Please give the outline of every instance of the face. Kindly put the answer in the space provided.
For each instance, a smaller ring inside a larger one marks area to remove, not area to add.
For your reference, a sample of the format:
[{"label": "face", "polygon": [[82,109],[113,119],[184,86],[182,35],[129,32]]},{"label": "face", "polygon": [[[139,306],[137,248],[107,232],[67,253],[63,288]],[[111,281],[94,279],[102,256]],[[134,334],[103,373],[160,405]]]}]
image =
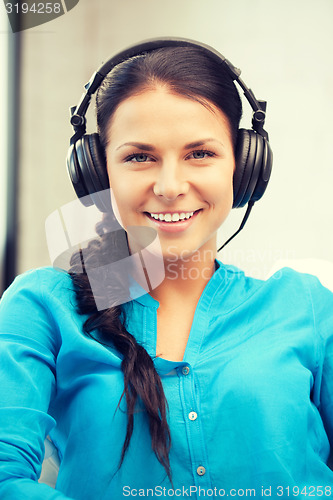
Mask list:
[{"label": "face", "polygon": [[115,212],[125,230],[131,226],[147,226],[155,229],[158,234],[164,258],[182,258],[191,256],[198,251],[207,250],[216,253],[216,232],[231,210],[233,199],[233,175],[235,163],[229,126],[225,115],[211,103],[207,107],[197,101],[172,93],[166,89],[158,88],[130,97],[121,103],[116,110],[109,125],[106,153],[108,173]]}]

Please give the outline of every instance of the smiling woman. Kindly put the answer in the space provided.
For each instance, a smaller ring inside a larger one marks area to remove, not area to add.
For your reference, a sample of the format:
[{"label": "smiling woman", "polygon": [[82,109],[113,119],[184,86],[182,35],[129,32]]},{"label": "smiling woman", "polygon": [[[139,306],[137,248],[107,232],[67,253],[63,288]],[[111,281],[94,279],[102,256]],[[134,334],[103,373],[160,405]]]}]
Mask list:
[{"label": "smiling woman", "polygon": [[[54,269],[40,269],[19,277],[6,293],[0,308],[1,357],[0,498],[96,500],[133,495],[190,497],[250,495],[278,498],[293,491],[312,496],[332,496],[333,474],[328,464],[333,436],[332,407],[333,339],[333,295],[314,278],[285,269],[264,282],[247,276],[240,270],[217,261],[216,234],[233,207],[251,205],[262,197],[269,179],[272,159],[264,124],[265,108],[239,78],[240,72],[213,49],[191,41],[169,39],[146,42],[116,55],[94,74],[70,120],[75,130],[67,160],[71,179],[82,204],[94,204],[106,214],[98,225],[96,239],[72,256],[69,273]],[[59,451],[60,467],[55,490],[38,482],[47,434]],[[238,129],[242,106],[234,80],[242,87],[254,113],[252,130]],[[96,92],[98,134],[85,135],[85,115],[91,96]],[[100,295],[111,289],[114,297],[126,281],[129,296],[99,309]],[[144,275],[150,285],[141,295],[133,297],[130,290],[140,285],[139,275]],[[156,280],[154,263],[159,256],[163,264],[164,280]],[[92,288],[89,269],[99,270],[100,288]],[[109,272],[115,262],[123,263],[119,274]],[[116,217],[118,231],[111,230]]]}]

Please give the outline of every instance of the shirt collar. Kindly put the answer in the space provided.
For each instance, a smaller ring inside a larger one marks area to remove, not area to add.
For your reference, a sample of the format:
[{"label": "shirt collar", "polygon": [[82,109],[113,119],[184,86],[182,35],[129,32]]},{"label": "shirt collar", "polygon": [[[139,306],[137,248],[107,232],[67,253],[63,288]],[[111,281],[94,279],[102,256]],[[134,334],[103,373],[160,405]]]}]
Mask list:
[{"label": "shirt collar", "polygon": [[[159,302],[153,298],[150,294],[146,292],[142,289],[143,293],[138,296],[134,299],[132,299],[136,302],[137,302],[146,307],[149,307],[154,309],[158,309],[159,305]],[[219,262],[216,258],[215,261],[215,271],[213,275],[210,279],[208,283],[212,281],[216,282],[216,279],[219,283],[223,278],[224,274],[224,266],[220,260]]]}]

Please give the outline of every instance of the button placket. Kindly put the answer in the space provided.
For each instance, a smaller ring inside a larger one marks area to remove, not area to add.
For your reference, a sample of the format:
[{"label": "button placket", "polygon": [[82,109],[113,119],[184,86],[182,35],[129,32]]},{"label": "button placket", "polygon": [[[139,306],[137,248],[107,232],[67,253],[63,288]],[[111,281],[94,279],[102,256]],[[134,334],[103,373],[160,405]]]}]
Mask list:
[{"label": "button placket", "polygon": [[183,365],[179,372],[181,392],[181,397],[184,417],[192,466],[193,484],[198,487],[210,488],[211,484],[206,453],[204,436],[202,426],[199,410],[200,406],[200,394],[197,389],[200,384],[195,382],[196,374],[191,365]]}]

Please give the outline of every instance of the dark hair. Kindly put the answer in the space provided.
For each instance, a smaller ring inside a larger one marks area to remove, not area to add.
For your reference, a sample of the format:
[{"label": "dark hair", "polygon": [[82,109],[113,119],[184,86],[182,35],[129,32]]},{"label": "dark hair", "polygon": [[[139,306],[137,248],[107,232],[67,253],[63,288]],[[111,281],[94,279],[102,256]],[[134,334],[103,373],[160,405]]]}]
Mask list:
[{"label": "dark hair", "polygon": [[236,143],[239,124],[242,113],[242,105],[237,89],[224,65],[209,57],[200,48],[190,47],[169,47],[155,50],[146,54],[133,57],[117,65],[106,77],[98,90],[96,98],[97,124],[102,146],[106,148],[108,140],[108,126],[115,111],[120,103],[129,97],[160,85],[164,85],[172,92],[200,102],[206,106],[212,103],[224,113],[228,119],[234,148]]},{"label": "dark hair", "polygon": [[[190,47],[169,47],[155,50],[146,54],[132,57],[116,66],[105,78],[97,92],[96,103],[98,130],[102,146],[107,147],[110,120],[119,104],[129,97],[162,84],[172,92],[200,102],[209,107],[212,103],[226,115],[229,123],[232,140],[235,147],[242,110],[240,97],[232,80],[224,66],[199,49]],[[116,348],[123,357],[121,367],[124,374],[124,390],[127,406],[127,431],[118,468],[122,465],[133,431],[135,409],[138,397],[144,405],[148,418],[153,450],[171,480],[169,453],[171,442],[169,427],[167,421],[167,404],[160,378],[155,369],[153,361],[147,352],[126,329],[126,319],[120,305],[98,312],[87,275],[82,269],[82,254],[78,252],[72,256],[70,272],[75,289],[79,313],[90,315],[84,324],[84,332],[92,337],[92,331],[97,330]],[[90,259],[98,264],[99,259],[108,254],[113,252],[116,245],[115,234],[107,232],[108,215],[97,228],[99,238],[90,243],[85,253],[85,260]]]}]

